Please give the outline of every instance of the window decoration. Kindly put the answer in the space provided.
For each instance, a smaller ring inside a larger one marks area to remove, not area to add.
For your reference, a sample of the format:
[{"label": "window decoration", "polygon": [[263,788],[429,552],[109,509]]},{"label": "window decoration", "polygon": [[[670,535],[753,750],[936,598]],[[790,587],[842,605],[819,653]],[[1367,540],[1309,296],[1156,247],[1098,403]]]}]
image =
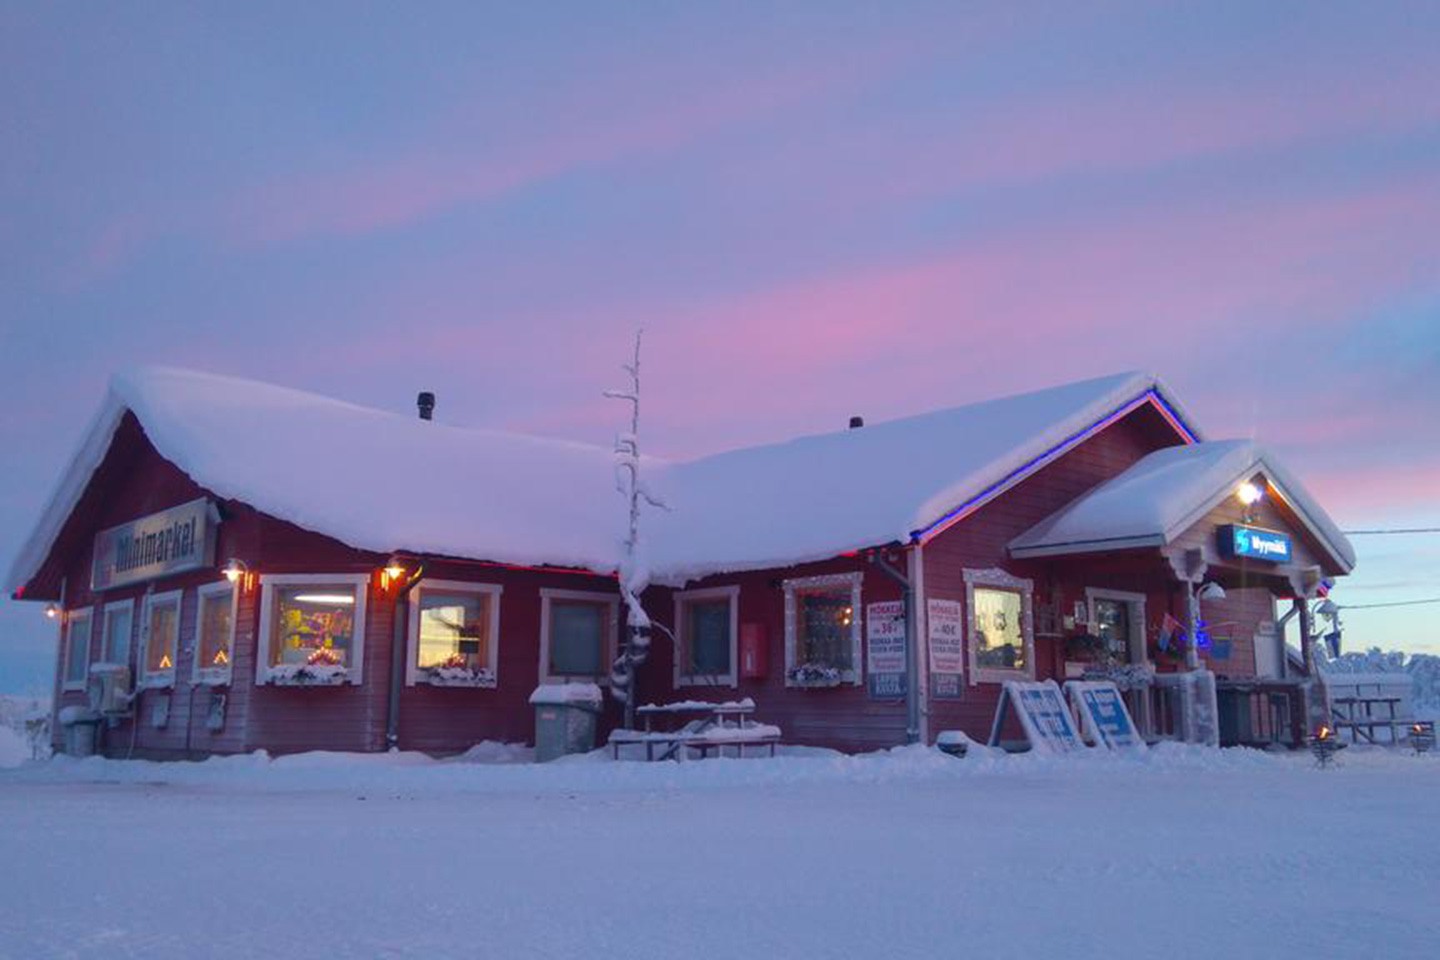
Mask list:
[{"label": "window decoration", "polygon": [[261,631],[256,682],[283,685],[319,685],[358,684],[362,682],[364,626],[369,576],[364,574],[347,576],[315,575],[275,575],[262,577]]},{"label": "window decoration", "polygon": [[145,601],[143,627],[143,648],[140,665],[141,681],[144,686],[160,688],[173,686],[176,672],[181,596],[179,591],[151,595]]},{"label": "window decoration", "polygon": [[209,685],[225,685],[231,682],[237,592],[234,583],[224,581],[201,587],[198,592],[197,635],[193,675],[195,683]]},{"label": "window decoration", "polygon": [[69,611],[64,615],[65,642],[65,657],[62,690],[85,690],[88,678],[92,629],[92,608],[87,607]]},{"label": "window decoration", "polygon": [[501,586],[457,581],[423,581],[411,591],[409,609],[407,683],[465,687],[496,687]]},{"label": "window decoration", "polygon": [[681,592],[675,595],[675,633],[677,644],[674,673],[675,685],[737,686],[738,634],[738,585]]},{"label": "window decoration", "polygon": [[827,687],[862,683],[861,656],[861,573],[852,573],[787,580],[784,584],[785,601],[786,685],[792,687]]},{"label": "window decoration", "polygon": [[129,667],[133,625],[134,599],[129,599],[106,604],[103,608],[102,619],[101,662]]},{"label": "window decoration", "polygon": [[1015,577],[1002,570],[992,568],[983,570],[965,569],[968,645],[972,684],[983,681],[994,682],[1034,677],[1033,583],[1029,580]]},{"label": "window decoration", "polygon": [[542,623],[540,677],[542,682],[549,680],[606,683],[612,662],[616,656],[619,598],[611,594],[542,589]]}]

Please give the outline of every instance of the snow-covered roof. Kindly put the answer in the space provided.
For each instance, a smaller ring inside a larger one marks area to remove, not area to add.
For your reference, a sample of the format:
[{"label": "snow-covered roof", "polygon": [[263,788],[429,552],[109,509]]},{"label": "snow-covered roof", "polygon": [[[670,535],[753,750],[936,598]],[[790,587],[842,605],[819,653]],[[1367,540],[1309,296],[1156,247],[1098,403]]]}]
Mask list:
[{"label": "snow-covered roof", "polygon": [[1084,438],[1092,427],[1151,398],[1179,417],[1177,404],[1153,375],[1126,373],[776,444],[737,450],[674,465],[657,484],[674,509],[654,519],[651,555],[654,568],[676,580],[716,571],[786,566],[886,543],[911,540],[966,503],[998,493]]},{"label": "snow-covered roof", "polygon": [[1262,473],[1319,543],[1329,551],[1335,561],[1348,571],[1356,562],[1352,547],[1333,521],[1282,464],[1262,446],[1250,440],[1231,440],[1172,447],[1155,451],[1011,541],[1010,553],[1019,558],[1141,546],[1163,546],[1190,528],[1247,479]]},{"label": "snow-covered roof", "polygon": [[[606,447],[430,422],[260,382],[169,368],[148,368],[114,377],[106,401],[9,575],[7,586],[17,588],[36,574],[106,451],[125,411],[132,411],[159,453],[208,490],[361,549],[439,554],[521,564],[567,566],[612,573],[620,564],[625,512],[615,489],[614,456]],[[676,583],[715,572],[785,566],[917,536],[963,505],[994,496],[1079,441],[1097,426],[1145,402],[1155,403],[1184,432],[1193,433],[1174,399],[1153,376],[1130,372],[868,426],[679,462],[646,460],[645,480],[672,508],[647,514],[643,535],[651,577]]]}]

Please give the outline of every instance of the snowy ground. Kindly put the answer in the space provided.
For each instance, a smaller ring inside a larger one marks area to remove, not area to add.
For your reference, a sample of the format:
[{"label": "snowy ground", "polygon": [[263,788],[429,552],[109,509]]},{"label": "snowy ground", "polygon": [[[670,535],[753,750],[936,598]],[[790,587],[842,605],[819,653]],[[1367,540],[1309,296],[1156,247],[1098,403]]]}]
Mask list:
[{"label": "snowy ground", "polygon": [[[644,765],[582,757],[547,765],[429,761],[416,756],[364,757],[313,755],[270,761],[258,756],[169,765],[60,758],[0,772],[0,957],[48,957],[504,958],[795,957],[1434,957],[1440,949],[1440,757],[1350,749],[1336,769],[1318,771],[1308,757],[1164,747],[1140,759],[974,756],[960,762],[920,748],[854,759],[818,752],[766,760]],[[483,759],[516,759],[494,748]]]}]

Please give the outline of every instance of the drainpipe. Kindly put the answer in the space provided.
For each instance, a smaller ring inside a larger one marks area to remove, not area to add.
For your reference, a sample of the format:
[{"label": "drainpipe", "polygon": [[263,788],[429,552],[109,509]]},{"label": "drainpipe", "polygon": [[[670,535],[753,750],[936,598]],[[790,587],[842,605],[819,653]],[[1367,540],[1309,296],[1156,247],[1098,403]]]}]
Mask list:
[{"label": "drainpipe", "polygon": [[920,742],[920,727],[917,627],[914,609],[914,589],[911,581],[877,551],[869,551],[866,556],[870,563],[901,585],[903,594],[906,639],[906,743],[913,744]]},{"label": "drainpipe", "polygon": [[387,750],[397,750],[401,692],[403,688],[406,664],[408,621],[409,592],[424,576],[424,566],[423,561],[413,575],[397,586],[393,614],[390,677],[385,740]]}]

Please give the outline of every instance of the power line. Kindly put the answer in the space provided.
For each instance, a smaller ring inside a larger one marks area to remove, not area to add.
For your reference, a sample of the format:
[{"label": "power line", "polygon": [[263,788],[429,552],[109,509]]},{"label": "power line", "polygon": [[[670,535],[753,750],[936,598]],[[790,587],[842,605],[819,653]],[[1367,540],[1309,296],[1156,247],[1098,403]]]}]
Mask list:
[{"label": "power line", "polygon": [[1366,604],[1361,605],[1341,604],[1336,605],[1342,611],[1394,607],[1440,603],[1440,597],[1426,599]]},{"label": "power line", "polygon": [[1346,536],[1367,535],[1417,534],[1433,534],[1440,533],[1440,527],[1423,527],[1421,528],[1403,528],[1381,529],[1349,530],[1342,531]]}]

